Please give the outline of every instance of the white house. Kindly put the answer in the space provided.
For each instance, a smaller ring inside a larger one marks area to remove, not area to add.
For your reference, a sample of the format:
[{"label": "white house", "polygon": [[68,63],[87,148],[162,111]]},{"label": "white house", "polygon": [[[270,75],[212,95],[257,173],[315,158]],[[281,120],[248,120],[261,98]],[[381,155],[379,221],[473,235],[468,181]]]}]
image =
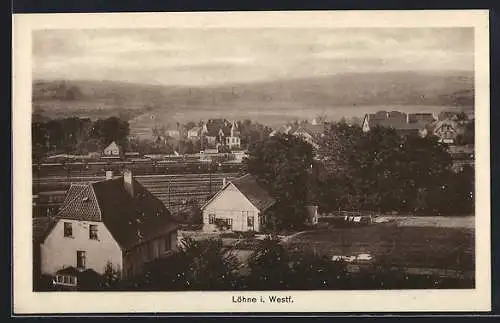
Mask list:
[{"label": "white house", "polygon": [[463,129],[461,129],[460,125],[456,121],[448,119],[437,121],[434,128],[433,133],[437,138],[438,136],[438,141],[444,143],[451,144],[455,143],[456,138],[459,134],[463,133]]},{"label": "white house", "polygon": [[196,126],[190,129],[189,129],[187,133],[188,139],[193,140],[199,139],[201,137],[202,127],[201,127]]},{"label": "white house", "polygon": [[111,178],[111,174],[107,173],[107,180],[86,184],[72,184],[67,193],[65,200],[58,213],[39,240],[39,250],[40,274],[54,276],[64,268],[73,267],[82,272],[90,269],[102,275],[108,263],[121,273],[124,279],[140,273],[144,263],[170,254],[176,248],[177,234],[177,226],[162,202],[148,191],[134,179],[130,171],[125,171],[122,177]]},{"label": "white house", "polygon": [[121,151],[119,147],[114,140],[113,142],[104,149],[104,155],[107,156],[119,156]]},{"label": "white house", "polygon": [[226,142],[226,146],[227,146],[231,149],[239,149],[241,145],[240,134],[240,132],[237,128],[236,122],[233,121],[231,127],[229,136],[225,136]]},{"label": "white house", "polygon": [[221,190],[202,206],[203,220],[203,231],[217,231],[218,227],[217,222],[224,222],[227,226],[227,230],[234,231],[253,231],[258,232],[265,228],[266,224],[269,220],[266,213],[275,203],[275,201],[264,188],[261,187],[252,175],[248,174],[224,184]]}]

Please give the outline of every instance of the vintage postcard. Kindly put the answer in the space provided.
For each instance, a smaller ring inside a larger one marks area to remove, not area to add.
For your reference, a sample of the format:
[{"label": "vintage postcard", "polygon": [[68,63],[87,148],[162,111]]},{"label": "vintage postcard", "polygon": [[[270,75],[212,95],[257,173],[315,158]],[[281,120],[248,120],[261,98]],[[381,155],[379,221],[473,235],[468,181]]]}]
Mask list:
[{"label": "vintage postcard", "polygon": [[15,314],[95,313],[292,312],[363,312],[490,311],[489,27],[487,11],[371,11],[148,13],[13,15],[13,135],[14,139],[13,288]]}]

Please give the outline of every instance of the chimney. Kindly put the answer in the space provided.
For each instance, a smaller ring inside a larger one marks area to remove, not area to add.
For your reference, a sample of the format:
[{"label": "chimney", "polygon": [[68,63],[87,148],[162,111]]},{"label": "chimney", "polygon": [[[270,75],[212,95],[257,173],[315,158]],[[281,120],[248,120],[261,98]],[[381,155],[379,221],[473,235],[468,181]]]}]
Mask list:
[{"label": "chimney", "polygon": [[113,178],[113,172],[111,170],[107,170],[109,171],[106,171],[106,180],[109,180]]},{"label": "chimney", "polygon": [[134,197],[134,193],[133,180],[132,171],[127,169],[128,170],[124,170],[123,177],[123,181],[125,190],[130,194],[130,196]]},{"label": "chimney", "polygon": [[222,180],[222,187],[225,187],[227,182],[225,176]]}]

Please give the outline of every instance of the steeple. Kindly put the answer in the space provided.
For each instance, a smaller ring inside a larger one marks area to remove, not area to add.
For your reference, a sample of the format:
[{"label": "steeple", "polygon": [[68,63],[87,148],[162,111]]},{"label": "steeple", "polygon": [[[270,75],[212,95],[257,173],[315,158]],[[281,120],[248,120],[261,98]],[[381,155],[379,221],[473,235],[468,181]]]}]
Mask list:
[{"label": "steeple", "polygon": [[236,127],[237,129],[236,122],[234,121],[232,122],[231,131],[231,137],[235,137],[235,132],[237,131]]}]

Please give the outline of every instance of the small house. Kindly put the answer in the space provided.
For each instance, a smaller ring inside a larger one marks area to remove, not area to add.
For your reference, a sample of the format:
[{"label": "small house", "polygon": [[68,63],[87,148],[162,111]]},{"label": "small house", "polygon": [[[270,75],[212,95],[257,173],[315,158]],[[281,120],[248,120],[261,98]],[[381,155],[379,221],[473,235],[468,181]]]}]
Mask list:
[{"label": "small house", "polygon": [[438,137],[438,141],[443,143],[450,144],[454,144],[458,135],[462,132],[460,125],[456,121],[448,119],[444,119],[437,122],[435,125],[433,132],[436,137]]},{"label": "small house", "polygon": [[192,140],[196,140],[200,139],[202,130],[202,127],[195,126],[187,131],[187,135],[188,139]]},{"label": "small house", "polygon": [[121,154],[121,150],[120,148],[115,141],[112,141],[104,150],[104,155],[107,156],[118,156]]},{"label": "small house", "polygon": [[227,230],[230,231],[253,231],[258,232],[264,229],[269,220],[267,212],[275,203],[275,199],[259,184],[254,176],[248,174],[241,177],[225,183],[223,183],[223,187],[209,200],[202,206],[203,222],[203,231],[210,231]]}]

